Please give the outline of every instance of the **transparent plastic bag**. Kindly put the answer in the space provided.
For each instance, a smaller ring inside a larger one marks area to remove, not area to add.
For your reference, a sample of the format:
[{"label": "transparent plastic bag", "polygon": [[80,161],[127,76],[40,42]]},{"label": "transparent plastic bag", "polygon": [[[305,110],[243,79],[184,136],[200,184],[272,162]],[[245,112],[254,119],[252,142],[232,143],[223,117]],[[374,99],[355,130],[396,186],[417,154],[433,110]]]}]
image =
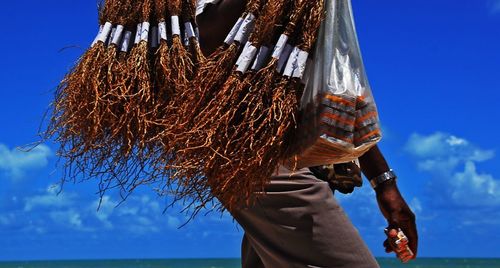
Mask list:
[{"label": "transparent plastic bag", "polygon": [[294,145],[300,153],[290,160],[289,165],[298,168],[348,162],[356,159],[367,151],[381,139],[381,133],[377,109],[366,74],[359,46],[352,13],[352,8],[350,0],[326,0],[326,17],[320,29],[313,59],[309,62],[304,79],[305,87],[301,102],[298,128],[295,134]]}]

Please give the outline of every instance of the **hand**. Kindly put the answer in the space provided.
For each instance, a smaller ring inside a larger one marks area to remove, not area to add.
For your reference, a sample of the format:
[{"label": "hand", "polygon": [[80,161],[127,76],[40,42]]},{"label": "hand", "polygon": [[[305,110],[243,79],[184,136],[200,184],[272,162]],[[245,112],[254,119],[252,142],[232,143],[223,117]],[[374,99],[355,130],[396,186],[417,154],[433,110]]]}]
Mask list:
[{"label": "hand", "polygon": [[362,182],[361,171],[359,167],[353,162],[338,164],[328,166],[324,166],[310,167],[309,169],[313,172],[315,176],[329,183],[331,189],[334,191],[336,190],[344,194],[348,194],[353,192],[356,187],[362,187]]},{"label": "hand", "polygon": [[[387,220],[389,225],[389,229],[396,229],[401,228],[409,240],[409,247],[415,255],[412,257],[408,257],[402,256],[401,261],[406,262],[417,257],[418,237],[414,214],[409,207],[399,191],[395,181],[388,181],[383,183],[376,188],[377,200],[381,211]],[[384,240],[384,247],[388,253],[393,251],[389,243],[389,240]]]}]

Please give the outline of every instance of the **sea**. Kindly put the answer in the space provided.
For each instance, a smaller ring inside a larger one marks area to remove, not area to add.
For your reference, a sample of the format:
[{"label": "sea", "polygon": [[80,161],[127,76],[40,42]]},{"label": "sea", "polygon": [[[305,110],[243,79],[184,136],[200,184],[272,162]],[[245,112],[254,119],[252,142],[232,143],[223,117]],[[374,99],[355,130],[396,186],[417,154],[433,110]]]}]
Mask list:
[{"label": "sea", "polygon": [[[170,259],[168,260],[92,260],[70,261],[31,261],[9,262],[0,262],[0,268],[241,268],[240,259]],[[442,258],[421,258],[408,264],[402,264],[397,259],[379,258],[378,261],[382,268],[475,268],[500,268],[500,259]]]}]

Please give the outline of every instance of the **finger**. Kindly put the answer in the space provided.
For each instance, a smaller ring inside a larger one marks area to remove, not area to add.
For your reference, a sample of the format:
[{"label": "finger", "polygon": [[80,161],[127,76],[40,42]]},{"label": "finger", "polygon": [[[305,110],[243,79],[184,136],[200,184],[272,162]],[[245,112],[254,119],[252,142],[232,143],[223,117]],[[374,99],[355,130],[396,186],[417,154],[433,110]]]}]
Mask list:
[{"label": "finger", "polygon": [[409,250],[405,250],[401,252],[400,255],[401,258],[411,258],[413,256],[412,252],[409,251]]},{"label": "finger", "polygon": [[418,235],[416,225],[413,221],[405,225],[403,229],[408,239],[409,243],[408,245],[410,249],[413,253],[413,258],[416,258],[418,249]]},{"label": "finger", "polygon": [[407,257],[405,258],[401,258],[400,260],[404,263],[408,263],[412,258],[411,257]]},{"label": "finger", "polygon": [[361,171],[361,170],[359,166],[355,163],[351,162],[350,164],[350,168],[355,172],[353,173],[359,173],[360,175]]},{"label": "finger", "polygon": [[401,260],[406,263],[407,262],[408,262],[413,259],[413,255],[409,252],[407,253],[401,257]]},{"label": "finger", "polygon": [[387,229],[392,230],[390,229],[394,229],[396,230],[400,228],[401,228],[401,224],[400,224],[398,219],[394,217],[393,217],[389,219],[388,220],[388,225]]},{"label": "finger", "polygon": [[409,252],[407,251],[403,251],[398,253],[397,254],[397,258],[401,260],[401,261],[406,263],[407,262],[411,260],[413,255]]},{"label": "finger", "polygon": [[418,249],[418,233],[415,221],[413,221],[410,230],[410,234],[411,232],[412,239],[410,242],[410,248],[413,252],[414,253],[414,257],[412,258],[416,258]]},{"label": "finger", "polygon": [[415,259],[418,247],[418,238],[415,221],[411,220],[406,220],[399,223],[399,226],[406,236],[408,240],[408,245],[411,251],[413,252],[414,256]]},{"label": "finger", "polygon": [[390,229],[388,233],[389,238],[396,238],[398,235],[398,231],[395,229]]},{"label": "finger", "polygon": [[385,247],[385,252],[388,253],[390,253],[394,251],[388,239],[386,239],[383,243],[384,249]]}]

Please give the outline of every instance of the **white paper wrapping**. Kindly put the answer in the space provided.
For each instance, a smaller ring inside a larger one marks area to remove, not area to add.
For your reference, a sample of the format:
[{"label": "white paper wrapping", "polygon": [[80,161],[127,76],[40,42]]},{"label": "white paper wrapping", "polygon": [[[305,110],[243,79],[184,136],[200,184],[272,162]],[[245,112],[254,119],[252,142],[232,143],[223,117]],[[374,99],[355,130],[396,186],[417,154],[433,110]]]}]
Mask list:
[{"label": "white paper wrapping", "polygon": [[245,19],[240,17],[231,30],[224,41],[224,43],[226,43],[228,45],[232,44],[237,33],[244,20]]},{"label": "white paper wrapping", "polygon": [[237,67],[240,64],[243,56],[246,52],[247,48],[252,44],[250,42],[246,42],[242,51],[240,55],[235,64]]},{"label": "white paper wrapping", "polygon": [[171,20],[172,36],[178,35],[179,37],[181,34],[180,25],[179,21],[179,17],[177,16],[171,16]]},{"label": "white paper wrapping", "polygon": [[158,26],[156,29],[157,36],[156,40],[157,38],[157,46],[160,46],[161,42],[160,34],[160,30]]},{"label": "white paper wrapping", "polygon": [[157,48],[159,44],[158,29],[156,26],[152,26],[151,29],[151,47],[153,48]]},{"label": "white paper wrapping", "polygon": [[240,43],[246,42],[246,40],[248,36],[253,29],[255,17],[252,13],[249,13],[245,18],[238,31],[234,39],[234,41],[236,41]]},{"label": "white paper wrapping", "polygon": [[184,25],[184,43],[186,47],[189,46],[189,40],[194,37],[195,39],[196,37],[193,26],[192,26],[191,22],[185,22]]},{"label": "white paper wrapping", "polygon": [[242,52],[242,55],[240,63],[237,68],[237,71],[244,73],[247,71],[256,54],[257,54],[258,49],[252,45],[251,45],[247,47],[248,48],[244,51],[245,53],[243,54]]},{"label": "white paper wrapping", "polygon": [[141,32],[141,41],[143,41],[148,42],[149,38],[150,24],[149,22],[144,22],[142,23]]},{"label": "white paper wrapping", "polygon": [[256,70],[257,71],[261,69],[265,63],[270,53],[270,48],[266,46],[261,46],[254,62],[251,68],[252,70]]},{"label": "white paper wrapping", "polygon": [[130,31],[126,31],[122,40],[121,47],[121,51],[124,52],[128,52],[130,47],[130,43],[132,35],[132,32]]},{"label": "white paper wrapping", "polygon": [[186,22],[184,25],[185,31],[185,35],[189,38],[196,37],[194,29],[192,24],[190,23],[192,22]]},{"label": "white paper wrapping", "polygon": [[112,30],[112,25],[110,22],[106,22],[104,26],[103,27],[102,31],[99,33],[99,37],[97,38],[97,42],[107,43],[106,42]]},{"label": "white paper wrapping", "polygon": [[112,28],[111,33],[108,39],[107,40],[106,44],[107,46],[111,45],[113,38],[114,40],[115,31],[116,33],[116,28]]},{"label": "white paper wrapping", "polygon": [[139,23],[137,26],[136,34],[135,36],[134,43],[137,44],[140,42],[141,38],[142,27],[142,23]]},{"label": "white paper wrapping", "polygon": [[197,27],[196,26],[195,31],[196,39],[199,40],[200,38],[199,28]]},{"label": "white paper wrapping", "polygon": [[116,30],[112,35],[113,37],[111,43],[117,46],[119,45],[121,41],[124,28],[124,26],[120,25],[119,24],[116,28]]},{"label": "white paper wrapping", "polygon": [[289,44],[286,44],[278,61],[277,67],[277,71],[280,73],[282,72],[285,64],[286,64],[289,57],[294,47]]},{"label": "white paper wrapping", "polygon": [[301,80],[301,83],[305,85],[306,83],[307,85],[307,81],[309,74],[310,76],[311,69],[313,68],[314,62],[311,58],[312,57],[309,57],[306,63],[306,67],[304,71],[304,74]]},{"label": "white paper wrapping", "polygon": [[222,0],[197,0],[196,12],[196,16],[200,15],[204,11],[205,7],[209,4],[216,4]]},{"label": "white paper wrapping", "polygon": [[273,58],[280,59],[280,57],[288,40],[288,36],[283,34],[282,34],[279,39],[274,49],[272,56]]},{"label": "white paper wrapping", "polygon": [[298,47],[294,47],[289,57],[288,58],[287,63],[285,67],[285,69],[283,73],[284,76],[291,77],[297,65],[297,61],[300,50]]},{"label": "white paper wrapping", "polygon": [[309,53],[305,51],[301,50],[299,50],[299,53],[298,53],[296,62],[292,77],[302,79],[305,73],[305,72],[307,61],[309,57]]},{"label": "white paper wrapping", "polygon": [[98,39],[99,38],[101,33],[103,30],[104,25],[100,25],[99,28],[98,34],[96,36],[93,41],[91,45],[92,47],[97,43]]},{"label": "white paper wrapping", "polygon": [[162,22],[160,22],[158,26],[159,30],[159,35],[161,40],[167,40],[167,29],[166,22],[164,21]]}]

